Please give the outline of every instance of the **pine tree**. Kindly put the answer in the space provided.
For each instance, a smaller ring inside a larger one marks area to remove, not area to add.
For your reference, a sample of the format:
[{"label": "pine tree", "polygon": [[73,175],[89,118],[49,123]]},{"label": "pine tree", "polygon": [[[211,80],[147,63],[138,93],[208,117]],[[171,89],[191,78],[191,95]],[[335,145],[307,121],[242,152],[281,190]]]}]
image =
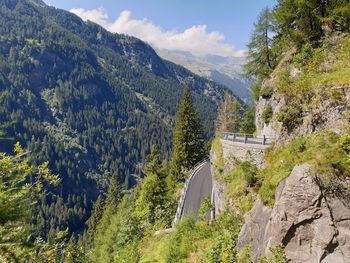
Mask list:
[{"label": "pine tree", "polygon": [[85,234],[84,233],[83,241],[87,250],[89,250],[92,245],[94,236],[95,236],[97,226],[101,219],[103,214],[104,206],[104,202],[101,196],[102,195],[100,195],[94,204],[92,213],[90,217],[87,222],[87,230]]},{"label": "pine tree", "polygon": [[122,189],[119,184],[118,182],[117,175],[113,175],[110,180],[109,190],[108,191],[106,199],[106,209],[110,209],[112,213],[116,210],[122,198]]},{"label": "pine tree", "polygon": [[255,24],[255,28],[248,45],[248,53],[249,59],[248,63],[244,66],[245,74],[248,78],[255,77],[260,77],[264,78],[270,73],[275,66],[276,61],[276,57],[272,51],[272,47],[273,19],[271,12],[267,7],[259,15],[257,23]]},{"label": "pine tree", "polygon": [[145,167],[145,170],[146,174],[152,173],[154,174],[158,174],[160,170],[161,165],[160,164],[160,153],[157,145],[155,143],[153,146],[152,144],[151,152],[149,156],[147,156],[147,163]]},{"label": "pine tree", "polygon": [[74,235],[72,235],[67,244],[67,246],[65,250],[64,251],[63,263],[81,263],[86,262],[86,259],[81,245],[77,243],[75,238]]},{"label": "pine tree", "polygon": [[173,149],[171,168],[171,174],[175,182],[181,182],[185,180],[186,172],[192,168],[197,163],[202,160],[205,156],[204,144],[202,128],[196,112],[193,105],[189,90],[185,88],[181,104],[176,116],[176,125],[174,134]]}]

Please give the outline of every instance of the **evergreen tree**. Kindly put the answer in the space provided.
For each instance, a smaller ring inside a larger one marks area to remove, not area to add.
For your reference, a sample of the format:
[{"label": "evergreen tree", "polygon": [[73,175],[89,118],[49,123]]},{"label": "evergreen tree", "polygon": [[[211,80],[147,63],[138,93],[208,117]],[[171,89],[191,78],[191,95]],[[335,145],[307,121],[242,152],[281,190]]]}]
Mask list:
[{"label": "evergreen tree", "polygon": [[272,45],[273,41],[272,37],[273,31],[273,18],[271,12],[267,7],[259,15],[257,23],[255,24],[255,28],[248,45],[248,53],[249,59],[248,63],[244,66],[245,74],[248,78],[255,77],[266,77],[272,70],[275,66],[276,62],[276,57],[272,51]]},{"label": "evergreen tree", "polygon": [[330,24],[338,30],[350,32],[350,1],[346,0],[332,0],[327,7],[327,15],[330,16],[326,19],[332,23]]},{"label": "evergreen tree", "polygon": [[122,198],[122,189],[120,186],[116,175],[113,175],[111,179],[110,178],[110,183],[109,188],[106,199],[106,209],[110,209],[112,213],[116,210]]},{"label": "evergreen tree", "polygon": [[19,262],[19,260],[28,261],[34,257],[33,253],[35,248],[40,249],[45,244],[41,243],[37,247],[30,241],[33,236],[33,232],[30,226],[31,218],[35,209],[34,204],[36,204],[40,196],[44,195],[43,184],[51,184],[56,185],[59,181],[57,176],[53,176],[48,168],[48,162],[36,167],[29,164],[29,159],[27,154],[17,142],[14,151],[16,156],[11,156],[4,153],[0,153],[0,221],[0,262]]},{"label": "evergreen tree", "polygon": [[176,116],[176,125],[174,134],[173,149],[171,169],[171,174],[175,182],[181,182],[185,180],[186,172],[205,157],[205,153],[203,136],[202,129],[198,116],[194,108],[189,89],[185,88],[180,106]]},{"label": "evergreen tree", "polygon": [[67,244],[67,246],[65,250],[64,251],[63,263],[81,263],[86,262],[86,258],[85,257],[84,252],[81,245],[77,243],[75,238],[74,235],[72,235]]},{"label": "evergreen tree", "polygon": [[319,40],[323,34],[322,23],[325,16],[326,8],[330,1],[328,0],[279,0],[274,12],[274,16],[276,19],[280,34],[292,41],[297,47],[301,47],[304,43]]},{"label": "evergreen tree", "polygon": [[100,195],[94,204],[92,213],[90,217],[87,222],[87,230],[85,234],[84,235],[83,240],[86,250],[89,250],[93,242],[94,237],[96,233],[96,229],[98,224],[102,217],[104,208],[104,202],[101,196],[102,195]]},{"label": "evergreen tree", "polygon": [[255,108],[254,106],[250,106],[244,114],[242,119],[240,123],[240,132],[248,134],[252,134],[255,133],[256,129],[255,120]]},{"label": "evergreen tree", "polygon": [[145,173],[147,174],[151,173],[155,174],[159,174],[160,172],[161,165],[160,162],[160,153],[157,145],[156,144],[152,145],[150,156],[149,154],[147,157],[147,163],[145,167]]}]

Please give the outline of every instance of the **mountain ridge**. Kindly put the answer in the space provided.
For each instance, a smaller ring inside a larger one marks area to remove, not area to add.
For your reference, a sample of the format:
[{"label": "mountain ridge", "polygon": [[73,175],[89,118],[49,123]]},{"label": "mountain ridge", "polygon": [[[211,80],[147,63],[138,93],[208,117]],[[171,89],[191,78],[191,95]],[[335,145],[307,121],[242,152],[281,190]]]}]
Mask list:
[{"label": "mountain ridge", "polygon": [[[8,135],[18,141],[31,152],[31,159],[36,164],[49,161],[52,172],[61,175],[62,183],[58,189],[50,189],[52,195],[41,202],[41,211],[38,215],[38,230],[52,238],[57,230],[69,227],[71,232],[82,228],[98,195],[103,194],[112,174],[118,175],[120,183],[133,184],[131,174],[141,174],[140,164],[144,162],[152,144],[158,144],[164,158],[169,155],[171,149],[170,145],[175,114],[184,86],[189,86],[207,137],[212,133],[217,106],[226,90],[223,86],[196,76],[186,69],[161,59],[149,45],[133,37],[111,33],[91,22],[85,22],[75,15],[68,12],[44,5],[40,1],[18,0],[8,0],[0,4],[0,58],[0,90],[2,101],[0,108],[0,122],[12,124],[6,129]],[[4,150],[10,153],[13,141],[0,141]]]}]

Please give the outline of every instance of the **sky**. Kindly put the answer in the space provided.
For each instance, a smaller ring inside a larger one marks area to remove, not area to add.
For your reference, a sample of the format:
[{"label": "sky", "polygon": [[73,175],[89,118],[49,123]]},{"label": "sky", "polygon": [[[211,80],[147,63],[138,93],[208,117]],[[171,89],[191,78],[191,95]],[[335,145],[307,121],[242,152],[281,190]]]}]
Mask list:
[{"label": "sky", "polygon": [[189,52],[197,56],[215,55],[229,57],[237,57],[244,56],[247,43],[253,30],[253,26],[260,11],[266,6],[273,7],[275,0],[269,0],[101,0],[97,1],[87,0],[44,0],[47,4],[70,11],[78,15],[84,20],[90,20],[101,25],[111,32],[128,34],[139,38],[151,44],[154,48]]}]

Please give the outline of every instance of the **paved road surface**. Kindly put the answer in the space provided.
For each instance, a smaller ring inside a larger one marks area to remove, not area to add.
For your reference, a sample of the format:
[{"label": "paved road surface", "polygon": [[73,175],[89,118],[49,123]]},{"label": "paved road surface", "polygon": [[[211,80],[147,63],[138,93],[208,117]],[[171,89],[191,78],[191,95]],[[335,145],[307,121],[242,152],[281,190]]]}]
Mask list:
[{"label": "paved road surface", "polygon": [[183,210],[183,217],[187,215],[198,215],[200,205],[203,199],[207,197],[211,198],[212,188],[212,179],[210,167],[210,162],[208,162],[200,168],[192,178],[189,184],[187,194],[185,198]]}]

